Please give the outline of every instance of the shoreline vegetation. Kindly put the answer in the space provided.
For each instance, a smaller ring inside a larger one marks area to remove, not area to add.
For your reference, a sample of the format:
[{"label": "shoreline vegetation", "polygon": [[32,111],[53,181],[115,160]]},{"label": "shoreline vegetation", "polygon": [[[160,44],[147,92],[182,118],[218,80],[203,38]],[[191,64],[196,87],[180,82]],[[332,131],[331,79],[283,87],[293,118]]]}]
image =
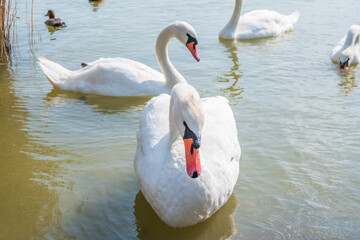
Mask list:
[{"label": "shoreline vegetation", "polygon": [[15,35],[15,29],[16,7],[16,3],[12,13],[11,12],[13,0],[0,0],[0,65],[5,65],[9,61],[11,49],[12,47],[11,38],[11,34],[13,34],[13,39]]}]

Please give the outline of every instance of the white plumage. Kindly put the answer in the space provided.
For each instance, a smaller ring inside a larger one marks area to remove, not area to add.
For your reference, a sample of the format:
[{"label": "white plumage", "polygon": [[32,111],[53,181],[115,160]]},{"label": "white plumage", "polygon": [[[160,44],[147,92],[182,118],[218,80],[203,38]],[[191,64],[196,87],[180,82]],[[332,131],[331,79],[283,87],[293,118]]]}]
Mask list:
[{"label": "white plumage", "polygon": [[64,68],[58,64],[46,59],[47,58],[39,57],[39,65],[52,85],[56,88],[64,90],[84,93],[89,94],[96,94],[110,96],[133,96],[156,95],[163,93],[169,92],[169,88],[166,86],[163,74],[141,63],[123,58],[101,58],[88,64],[88,66],[75,71],[71,71]]},{"label": "white plumage", "polygon": [[[165,223],[173,227],[183,227],[192,225],[205,220],[225,204],[232,192],[237,180],[239,171],[239,161],[241,153],[234,116],[227,100],[223,97],[216,97],[200,99],[195,89],[186,83],[179,83],[172,89],[171,96],[164,94],[153,98],[147,105],[140,119],[140,127],[138,133],[138,144],[134,162],[136,174],[141,190],[147,200],[158,215]],[[196,126],[196,121],[203,122],[203,128],[198,131],[201,137],[200,158],[202,169],[201,175],[196,178],[190,178],[186,171],[184,144],[180,130],[181,126],[176,128],[174,124],[170,124],[171,119],[178,119],[186,121],[189,126]],[[194,116],[194,112],[204,112],[191,120],[188,116]],[[177,101],[181,102],[181,109],[177,107]],[[182,94],[181,100],[177,100],[179,94]],[[193,107],[188,107],[185,101]],[[194,108],[193,102],[198,102]],[[173,105],[170,104],[172,97]]]},{"label": "white plumage", "polygon": [[360,62],[360,26],[358,25],[352,25],[349,30],[347,34],[339,41],[337,45],[332,51],[331,57],[332,61],[333,61],[339,64],[341,60],[342,64],[343,63],[349,59],[349,64],[347,65],[355,64],[359,64]]},{"label": "white plumage", "polygon": [[293,29],[293,25],[297,22],[299,15],[298,11],[295,11],[289,15],[283,15],[271,10],[258,10],[252,11],[240,16],[242,5],[242,0],[236,0],[236,2],[233,14],[227,25],[223,28],[219,35],[220,38],[227,39],[246,39],[268,37],[274,36],[278,36]]},{"label": "white plumage", "polygon": [[[136,96],[157,95],[161,93],[169,93],[173,86],[178,82],[185,81],[182,76],[178,73],[168,58],[167,46],[169,41],[173,38],[177,39],[186,46],[190,35],[193,40],[197,38],[195,30],[190,25],[185,22],[178,21],[168,26],[159,34],[156,44],[156,56],[163,74],[141,63],[131,60],[123,58],[101,58],[88,64],[85,67],[75,71],[71,71],[43,57],[39,57],[38,62],[41,68],[52,85],[56,88],[64,90],[84,93],[89,94],[95,94],[111,96]],[[189,49],[192,54],[197,54],[195,45],[193,48]],[[164,74],[168,76],[165,81]]]}]

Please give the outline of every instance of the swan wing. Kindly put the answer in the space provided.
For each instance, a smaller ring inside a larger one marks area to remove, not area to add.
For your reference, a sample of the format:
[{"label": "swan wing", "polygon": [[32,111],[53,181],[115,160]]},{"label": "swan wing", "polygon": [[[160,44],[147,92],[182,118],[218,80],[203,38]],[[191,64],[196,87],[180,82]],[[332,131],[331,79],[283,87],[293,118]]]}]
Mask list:
[{"label": "swan wing", "polygon": [[293,25],[298,19],[299,13],[296,11],[291,14],[287,16],[270,10],[256,10],[247,13],[241,16],[239,22],[237,33],[237,38],[243,39],[254,38],[268,37],[273,36],[277,36],[282,34],[293,29]]},{"label": "swan wing", "polygon": [[[59,65],[44,58],[41,58],[39,63],[42,68],[51,83],[56,87],[65,90],[79,92],[89,94],[95,94],[111,96],[133,96],[156,95],[163,93],[168,93],[169,89],[167,88],[163,74],[141,63],[131,60],[123,58],[102,58],[90,63],[85,67],[76,71],[70,71],[65,69]],[[61,74],[58,72],[60,68],[62,70]],[[46,61],[46,65],[41,63]]]},{"label": "swan wing", "polygon": [[219,96],[215,97],[202,99],[205,117],[205,122],[203,132],[201,147],[201,153],[205,161],[210,172],[216,176],[217,184],[214,184],[214,190],[218,195],[223,196],[224,201],[227,200],[232,192],[237,180],[239,172],[239,161],[241,154],[241,150],[238,138],[238,134],[234,116],[226,98]]},{"label": "swan wing", "polygon": [[345,48],[345,43],[347,35],[345,35],[337,44],[333,49],[332,52],[331,57],[332,61],[333,61],[337,63],[339,62],[339,58],[341,53]]},{"label": "swan wing", "polygon": [[141,63],[131,60],[123,58],[100,58],[100,59],[88,64],[88,66],[77,71],[74,71],[72,75],[70,75],[66,84],[66,90],[76,91],[86,93],[92,93],[104,95],[119,96],[132,96],[157,95],[161,93],[165,93],[169,91],[165,84],[165,80],[163,74]]},{"label": "swan wing", "polygon": [[[169,151],[169,113],[170,95],[162,94],[151,99],[145,108],[140,119],[140,123],[139,130],[137,134],[137,148],[134,161],[135,170],[141,189],[146,192],[153,191],[164,161]],[[149,194],[143,193],[147,195]]]}]

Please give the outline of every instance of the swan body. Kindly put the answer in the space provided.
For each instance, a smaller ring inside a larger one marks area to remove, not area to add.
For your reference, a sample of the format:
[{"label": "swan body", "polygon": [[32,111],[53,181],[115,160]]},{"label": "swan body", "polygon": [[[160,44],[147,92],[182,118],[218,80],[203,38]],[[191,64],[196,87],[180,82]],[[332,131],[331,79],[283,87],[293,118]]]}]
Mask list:
[{"label": "swan body", "polygon": [[333,61],[339,64],[339,70],[342,71],[346,71],[348,66],[352,64],[359,64],[360,62],[360,26],[358,25],[352,25],[349,30],[347,34],[339,41],[337,45],[332,51],[331,57],[332,61]]},{"label": "swan body", "polygon": [[233,14],[227,25],[223,28],[219,35],[220,38],[227,39],[246,39],[268,37],[274,36],[278,36],[293,29],[293,25],[297,22],[299,15],[298,11],[295,11],[289,15],[280,14],[274,11],[268,10],[258,10],[252,11],[240,16],[242,5],[242,0],[236,0],[236,2]]},{"label": "swan body", "polygon": [[[75,71],[71,71],[43,57],[38,57],[38,62],[40,67],[45,74],[50,83],[56,88],[69,91],[79,92],[87,94],[94,94],[110,96],[136,96],[157,95],[161,93],[169,93],[172,87],[178,82],[185,81],[182,76],[178,73],[168,58],[167,47],[168,42],[173,38],[177,39],[187,47],[197,61],[200,59],[196,50],[197,38],[195,30],[187,23],[179,21],[166,27],[158,36],[156,44],[156,56],[163,74],[141,63],[131,60],[123,58],[101,58],[88,64],[81,64],[85,67]],[[164,75],[167,76],[166,81]]]},{"label": "swan body", "polygon": [[[136,175],[142,192],[147,200],[158,215],[165,223],[172,227],[186,227],[205,220],[223,206],[229,198],[237,181],[239,170],[239,162],[241,151],[237,136],[237,129],[233,114],[227,100],[223,97],[214,97],[201,99],[195,89],[186,83],[178,83],[172,90],[170,95],[162,94],[150,100],[141,117],[137,139],[138,143],[134,161]],[[188,172],[187,163],[186,144],[184,149],[186,134],[185,123],[201,141],[199,151],[201,170],[201,175],[195,177]]]},{"label": "swan body", "polygon": [[64,68],[58,64],[46,59],[47,58],[39,57],[39,65],[52,85],[56,88],[64,90],[84,93],[89,94],[95,94],[111,96],[134,96],[155,95],[170,92],[168,87],[166,86],[163,74],[139,62],[123,58],[102,58],[87,64],[87,66],[76,71],[71,71]]}]

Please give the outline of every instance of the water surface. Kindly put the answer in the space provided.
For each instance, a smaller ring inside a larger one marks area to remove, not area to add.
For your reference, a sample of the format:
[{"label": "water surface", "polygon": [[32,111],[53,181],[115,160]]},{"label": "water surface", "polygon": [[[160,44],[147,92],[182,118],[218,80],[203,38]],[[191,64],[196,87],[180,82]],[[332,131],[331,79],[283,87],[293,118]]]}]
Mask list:
[{"label": "water surface", "polygon": [[[202,0],[196,1],[105,1],[99,5],[85,1],[34,1],[34,32],[25,24],[30,21],[30,1],[18,3],[17,50],[10,67],[0,66],[0,124],[0,239],[225,239],[231,237],[235,239],[357,239],[360,233],[360,143],[360,119],[359,74],[354,66],[347,74],[339,75],[330,59],[331,50],[353,24],[359,24],[360,1],[318,1],[306,0],[284,1],[244,1],[243,12],[259,9],[271,9],[288,14],[297,9],[301,14],[294,31],[277,38],[241,41],[219,41],[218,33],[231,15],[234,2]],[[176,20],[186,20],[198,31],[200,60],[198,64],[184,46],[173,40],[169,46],[169,55],[176,68],[200,93],[202,97],[221,95],[228,98],[235,115],[242,152],[239,178],[233,194],[226,205],[207,221],[186,229],[171,229],[160,221],[140,192],[134,172],[133,163],[140,114],[150,97],[135,98],[95,96],[54,90],[36,63],[36,57],[43,56],[73,70],[80,68],[80,63],[94,60],[100,57],[124,57],[139,61],[157,69],[154,47],[157,34],[167,25]],[[53,9],[69,26],[61,30],[48,29],[43,23],[48,9]]]}]

